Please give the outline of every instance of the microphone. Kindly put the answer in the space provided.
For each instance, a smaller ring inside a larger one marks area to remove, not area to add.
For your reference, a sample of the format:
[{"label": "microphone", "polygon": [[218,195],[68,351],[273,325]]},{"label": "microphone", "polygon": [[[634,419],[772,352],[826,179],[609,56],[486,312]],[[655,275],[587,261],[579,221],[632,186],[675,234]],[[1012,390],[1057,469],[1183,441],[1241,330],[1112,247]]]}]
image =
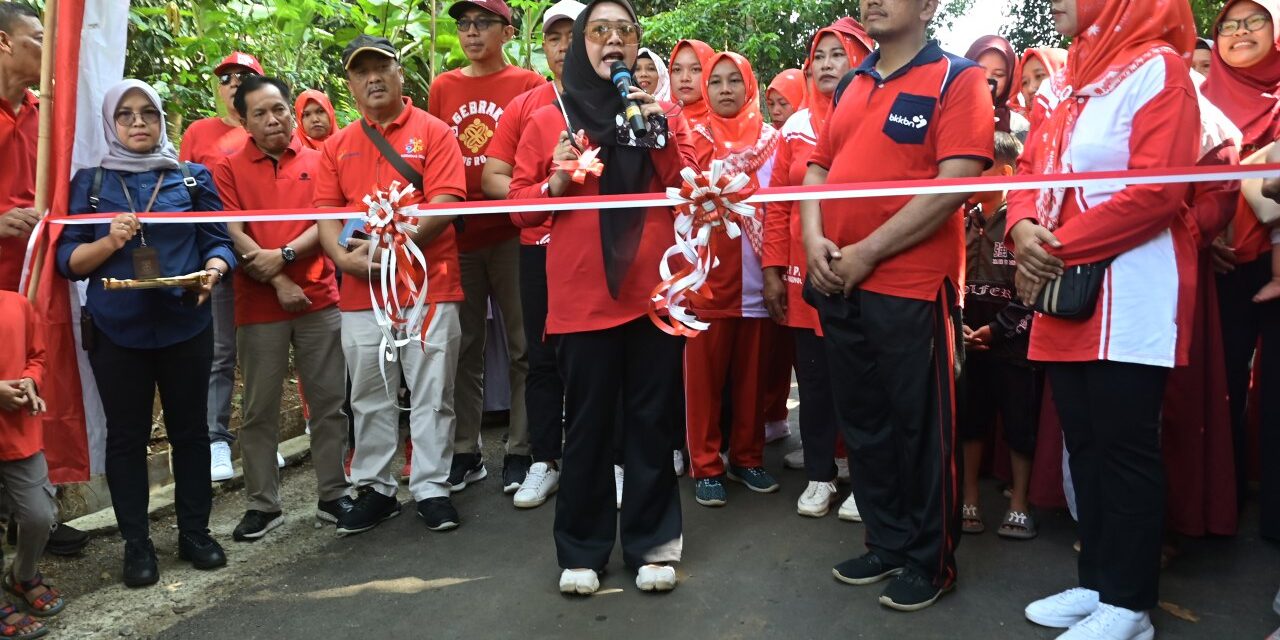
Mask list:
[{"label": "microphone", "polygon": [[624,114],[632,131],[637,137],[642,136],[647,132],[647,126],[639,106],[635,100],[628,98],[628,94],[635,85],[631,70],[622,61],[616,61],[611,65],[612,82],[619,91],[625,106]]}]

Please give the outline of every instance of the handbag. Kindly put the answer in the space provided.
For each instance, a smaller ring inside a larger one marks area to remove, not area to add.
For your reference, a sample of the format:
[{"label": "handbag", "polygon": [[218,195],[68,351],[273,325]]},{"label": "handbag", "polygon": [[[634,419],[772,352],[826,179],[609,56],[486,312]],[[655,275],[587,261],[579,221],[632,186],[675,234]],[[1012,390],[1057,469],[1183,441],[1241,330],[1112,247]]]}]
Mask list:
[{"label": "handbag", "polygon": [[1082,320],[1089,318],[1094,313],[1098,296],[1107,271],[1114,258],[1102,261],[1065,268],[1062,275],[1046,284],[1035,301],[1035,310],[1046,315],[1065,319]]}]

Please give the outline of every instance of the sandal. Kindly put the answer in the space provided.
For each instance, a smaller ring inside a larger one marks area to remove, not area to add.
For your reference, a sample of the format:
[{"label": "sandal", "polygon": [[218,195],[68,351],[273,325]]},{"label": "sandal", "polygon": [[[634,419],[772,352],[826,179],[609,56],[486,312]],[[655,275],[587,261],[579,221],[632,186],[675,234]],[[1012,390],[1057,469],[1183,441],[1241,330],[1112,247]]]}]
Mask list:
[{"label": "sandal", "polygon": [[1028,512],[1009,510],[999,528],[997,533],[1002,537],[1021,540],[1027,540],[1035,538],[1038,534],[1037,526],[1033,517]]},{"label": "sandal", "polygon": [[[31,615],[42,618],[55,616],[65,608],[66,602],[59,592],[51,586],[45,583],[42,575],[38,572],[31,580],[18,582],[11,572],[7,575],[4,582],[4,590],[22,599]],[[30,592],[43,587],[44,592],[33,597]]]},{"label": "sandal", "polygon": [[981,519],[977,505],[966,504],[962,506],[962,532],[966,534],[979,534],[985,532],[985,525]]},{"label": "sandal", "polygon": [[[12,603],[6,603],[0,607],[0,638],[23,640],[31,640],[45,636],[49,630],[40,622],[28,615],[22,614]],[[16,615],[22,616],[11,624],[3,621]],[[34,626],[34,630],[23,633],[23,630]]]}]

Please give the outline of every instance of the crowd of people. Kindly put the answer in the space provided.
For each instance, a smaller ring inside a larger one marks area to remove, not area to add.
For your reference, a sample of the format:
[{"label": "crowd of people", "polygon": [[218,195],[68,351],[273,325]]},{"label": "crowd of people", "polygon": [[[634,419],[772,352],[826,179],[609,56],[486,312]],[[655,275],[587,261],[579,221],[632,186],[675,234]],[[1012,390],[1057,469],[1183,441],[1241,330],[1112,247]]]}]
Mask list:
[{"label": "crowd of people", "polygon": [[[83,341],[107,418],[106,477],[124,545],[122,581],[131,588],[156,584],[160,574],[148,526],[146,449],[158,390],[174,462],[179,556],[201,570],[226,565],[226,551],[208,532],[212,482],[232,477],[231,397],[239,367],[244,387],[239,441],[247,508],[232,538],[250,543],[283,523],[279,469],[281,389],[295,366],[307,416],[317,489],[315,517],[350,536],[400,514],[399,482],[407,482],[417,515],[432,532],[463,524],[451,497],[488,477],[480,439],[487,377],[507,374],[511,401],[499,485],[519,509],[537,508],[556,494],[553,536],[564,594],[595,594],[617,538],[639,590],[673,590],[683,542],[679,475],[689,473],[697,505],[725,507],[730,480],[762,494],[780,489],[764,462],[765,443],[788,437],[787,404],[794,369],[802,447],[784,458],[807,477],[796,513],[863,522],[867,551],[832,568],[842,584],[887,583],[878,602],[899,611],[924,610],[957,586],[956,551],[961,536],[984,533],[978,478],[987,466],[1008,482],[1008,506],[994,533],[1022,541],[1038,535],[1032,504],[1069,507],[1078,524],[1079,586],[1028,604],[1025,617],[1073,639],[1151,639],[1161,563],[1177,552],[1171,535],[1233,535],[1249,488],[1251,455],[1261,452],[1261,536],[1280,542],[1280,401],[1263,361],[1280,358],[1280,237],[1279,180],[1088,186],[767,203],[716,244],[718,263],[689,306],[709,327],[686,339],[650,320],[651,299],[676,218],[668,206],[583,209],[421,217],[411,236],[425,263],[422,334],[387,345],[378,282],[386,250],[342,220],[155,224],[137,216],[154,212],[290,209],[362,210],[371,186],[413,185],[403,204],[646,194],[682,185],[682,169],[719,165],[761,187],[1177,168],[1280,160],[1280,33],[1275,0],[1228,0],[1207,38],[1197,38],[1187,0],[1052,0],[1052,21],[1071,48],[1017,51],[1001,36],[982,37],[961,58],[927,37],[938,0],[862,0],[860,18],[840,17],[812,35],[805,63],[763,83],[744,56],[688,38],[667,53],[640,47],[643,31],[628,0],[560,0],[539,16],[551,80],[508,63],[502,48],[517,32],[505,0],[459,0],[450,8],[468,64],[435,77],[424,105],[406,95],[397,44],[361,34],[340,57],[359,120],[340,128],[329,96],[288,86],[252,55],[233,51],[214,68],[223,115],[192,123],[174,146],[159,93],[142,79],[114,85],[101,106],[108,153],[72,179],[70,214],[114,213],[109,223],[65,227],[52,262],[66,280],[88,280]],[[39,217],[33,204],[41,20],[22,4],[0,1],[0,289],[0,371],[0,478],[18,553],[3,585],[16,600],[0,609],[0,637],[37,638],[66,601],[36,570],[57,520],[41,440],[42,326],[17,288],[26,241]],[[187,275],[200,275],[188,288],[107,291],[102,280]],[[510,369],[485,371],[489,319],[501,326]],[[603,165],[579,177],[570,168],[590,150]],[[623,96],[614,80],[619,63],[635,78]]]}]

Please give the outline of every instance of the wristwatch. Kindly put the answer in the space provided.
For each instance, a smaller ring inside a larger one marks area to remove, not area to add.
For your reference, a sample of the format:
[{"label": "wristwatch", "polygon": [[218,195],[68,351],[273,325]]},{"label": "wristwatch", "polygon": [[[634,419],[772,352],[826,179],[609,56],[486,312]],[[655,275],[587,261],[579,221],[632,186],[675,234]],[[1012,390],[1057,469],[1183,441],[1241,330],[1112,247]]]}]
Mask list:
[{"label": "wristwatch", "polygon": [[292,263],[296,260],[297,256],[294,249],[286,245],[287,246],[282,247],[281,251],[283,259],[286,264]]}]

